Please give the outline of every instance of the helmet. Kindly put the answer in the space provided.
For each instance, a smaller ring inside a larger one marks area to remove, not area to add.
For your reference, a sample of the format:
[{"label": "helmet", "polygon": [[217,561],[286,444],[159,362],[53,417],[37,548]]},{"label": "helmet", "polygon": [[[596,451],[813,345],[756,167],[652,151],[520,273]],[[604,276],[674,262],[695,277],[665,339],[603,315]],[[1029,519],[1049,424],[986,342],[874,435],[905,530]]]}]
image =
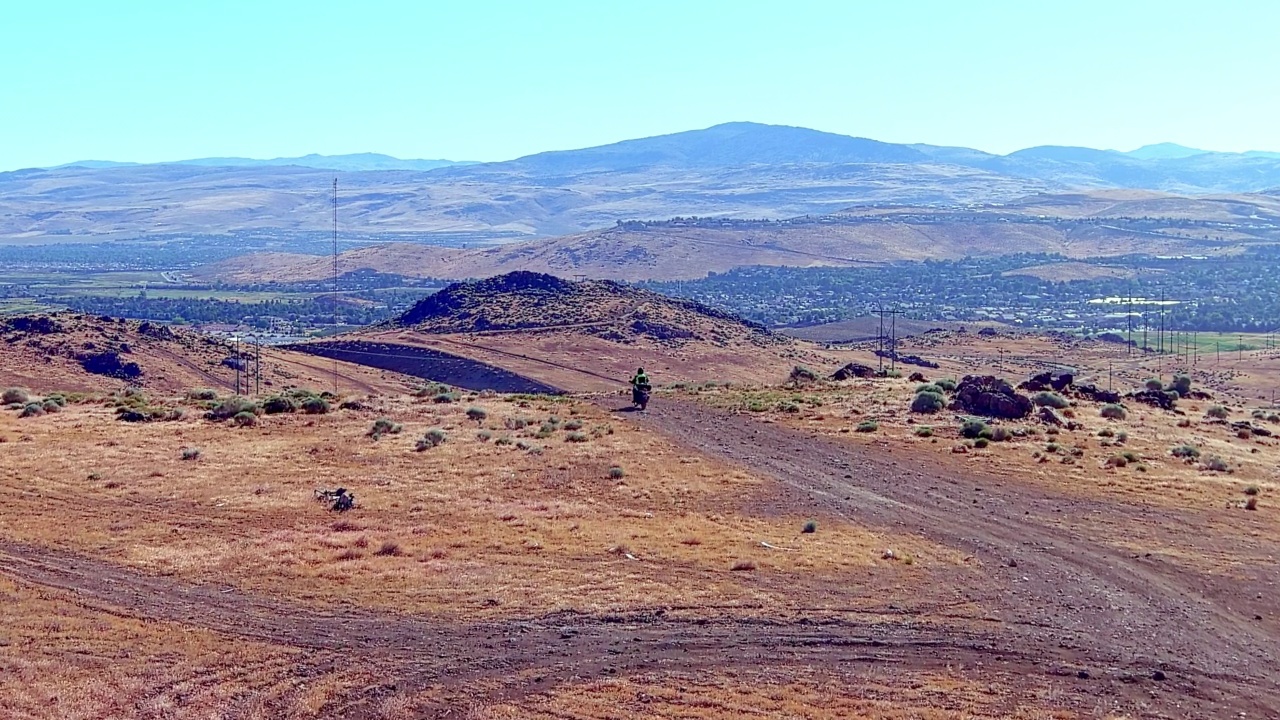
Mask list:
[{"label": "helmet", "polygon": [[644,373],[644,369],[641,367],[642,368],[638,368],[637,372],[638,374],[642,374]]}]

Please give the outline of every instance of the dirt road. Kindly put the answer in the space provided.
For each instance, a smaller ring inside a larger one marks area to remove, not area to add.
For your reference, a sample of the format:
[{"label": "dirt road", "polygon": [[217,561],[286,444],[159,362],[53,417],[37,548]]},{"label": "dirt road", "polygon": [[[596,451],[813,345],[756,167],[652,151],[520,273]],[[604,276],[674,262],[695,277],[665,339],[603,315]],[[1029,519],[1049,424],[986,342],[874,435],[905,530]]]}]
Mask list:
[{"label": "dirt road", "polygon": [[1280,717],[1280,688],[1273,672],[1278,631],[1263,589],[1276,580],[1275,567],[1259,569],[1257,578],[1214,577],[1117,550],[1071,527],[1070,518],[1086,516],[1095,522],[1176,528],[1188,519],[1173,512],[1059,498],[1015,483],[927,467],[923,461],[890,456],[687,403],[660,402],[635,420],[701,451],[777,479],[777,491],[760,511],[839,513],[858,523],[915,533],[974,555],[978,569],[961,590],[993,614],[979,624],[903,616],[832,614],[810,619],[803,610],[817,599],[798,594],[795,607],[766,611],[648,609],[620,615],[564,614],[468,625],[370,612],[321,612],[223,587],[187,585],[168,577],[153,577],[91,559],[29,546],[0,545],[2,572],[20,581],[74,593],[81,604],[128,616],[179,622],[228,634],[314,650],[311,662],[294,673],[323,673],[355,661],[378,672],[385,681],[323,709],[326,717],[374,717],[381,702],[397,694],[429,691],[439,715],[488,697],[509,700],[554,688],[558,683],[644,672],[668,673],[720,668],[844,667],[887,663],[907,670],[975,667],[1026,678],[1029,683],[1062,685],[1065,703],[1088,715],[1103,707],[1124,709],[1140,717]]}]

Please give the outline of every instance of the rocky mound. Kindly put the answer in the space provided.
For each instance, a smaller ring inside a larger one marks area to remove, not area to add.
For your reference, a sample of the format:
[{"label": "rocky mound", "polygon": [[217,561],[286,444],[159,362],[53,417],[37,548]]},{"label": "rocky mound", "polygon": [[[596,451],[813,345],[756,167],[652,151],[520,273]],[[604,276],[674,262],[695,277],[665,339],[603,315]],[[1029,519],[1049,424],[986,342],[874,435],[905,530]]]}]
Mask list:
[{"label": "rocky mound", "polygon": [[1005,419],[1019,419],[1027,417],[1032,411],[1032,402],[1027,396],[1019,394],[1008,382],[993,376],[970,376],[964,377],[957,387],[952,408],[970,414]]},{"label": "rocky mound", "polygon": [[454,284],[425,299],[393,321],[390,325],[432,334],[486,333],[512,331],[572,330],[623,344],[645,339],[674,347],[695,339],[720,344],[746,339],[758,345],[786,343],[786,339],[773,335],[762,326],[695,302],[673,298],[612,281],[570,281],[548,274],[520,271],[481,280]]}]

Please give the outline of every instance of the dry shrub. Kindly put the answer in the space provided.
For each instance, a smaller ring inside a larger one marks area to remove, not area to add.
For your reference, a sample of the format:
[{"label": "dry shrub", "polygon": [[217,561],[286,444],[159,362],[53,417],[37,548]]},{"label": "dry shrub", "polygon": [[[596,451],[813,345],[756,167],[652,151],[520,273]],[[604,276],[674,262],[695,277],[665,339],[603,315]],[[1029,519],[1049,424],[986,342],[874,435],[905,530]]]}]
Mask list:
[{"label": "dry shrub", "polygon": [[384,541],[374,553],[377,556],[383,556],[398,557],[405,554],[398,544],[392,541]]},{"label": "dry shrub", "polygon": [[758,568],[755,562],[748,560],[741,560],[734,563],[731,568],[732,571],[754,571]]},{"label": "dry shrub", "polygon": [[336,556],[337,561],[349,561],[361,559],[363,557],[363,553],[353,548],[348,548]]}]

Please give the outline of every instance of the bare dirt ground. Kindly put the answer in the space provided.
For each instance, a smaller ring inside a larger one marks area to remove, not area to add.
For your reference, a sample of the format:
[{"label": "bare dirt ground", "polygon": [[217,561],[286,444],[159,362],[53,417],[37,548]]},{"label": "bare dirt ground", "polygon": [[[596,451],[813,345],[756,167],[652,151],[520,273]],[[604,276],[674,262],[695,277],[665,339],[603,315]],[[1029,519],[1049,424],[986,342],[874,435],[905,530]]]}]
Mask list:
[{"label": "bare dirt ground", "polygon": [[[0,551],[8,601],[0,606],[0,663],[23,670],[23,681],[0,686],[7,695],[27,688],[21,717],[208,717],[333,717],[735,717],[740,716],[922,718],[1023,717],[1280,717],[1280,688],[1273,673],[1280,625],[1274,606],[1277,547],[1274,533],[1257,533],[1255,551],[1273,560],[1223,571],[1194,561],[1198,555],[1232,552],[1196,511],[1071,494],[905,450],[860,444],[675,399],[662,398],[646,413],[614,413],[619,435],[601,435],[595,455],[547,453],[565,469],[589,456],[607,464],[610,450],[651,445],[669,470],[701,455],[709,457],[705,483],[742,476],[718,491],[739,498],[718,508],[760,521],[818,518],[817,533],[737,549],[741,571],[704,569],[698,556],[661,555],[657,540],[631,529],[636,559],[599,564],[570,543],[545,547],[589,593],[598,574],[628,584],[610,569],[620,562],[651,588],[619,604],[573,608],[573,578],[533,565],[569,604],[549,610],[534,582],[491,611],[450,610],[437,599],[416,600],[411,590],[384,597],[376,585],[397,582],[394,574],[361,575],[362,581],[295,596],[253,573],[280,574],[273,566],[236,568],[233,557],[256,560],[235,538],[252,522],[290,522],[275,504],[260,520],[215,497],[192,496],[172,481],[133,479],[149,512],[170,513],[175,538],[198,526],[231,545],[225,579],[134,559],[112,536],[131,537],[127,510],[106,533],[70,540],[8,515]],[[82,673],[125,660],[145,666],[118,681],[142,688],[129,707],[74,713],[49,698],[32,649]],[[47,483],[34,465],[34,481],[9,476],[15,511],[49,522],[94,522],[87,512],[103,501],[101,494],[77,495],[72,481]],[[672,505],[698,506],[698,498],[662,485],[663,469],[636,470],[633,511],[610,521],[625,526],[647,513],[666,525],[680,520],[649,493],[670,493]],[[865,554],[868,536],[898,550],[898,559],[836,566],[832,554],[810,558],[800,538],[821,540],[831,532],[854,554]],[[50,603],[89,625],[78,645],[50,644],[58,629],[20,620],[48,616]],[[326,417],[313,431],[349,448],[367,421]],[[23,435],[0,447],[10,468],[23,467],[24,448],[61,435],[5,426]],[[406,466],[383,439],[355,459],[377,474]],[[1119,549],[1112,540],[1128,532],[1184,550],[1185,557]],[[663,578],[710,585],[711,594],[686,605],[662,591]],[[264,452],[315,422],[299,416],[262,429]],[[92,418],[69,412],[42,421],[94,433]],[[364,523],[404,512],[373,493]],[[461,469],[496,451],[487,444],[451,458]],[[132,653],[168,653],[169,680],[159,681],[163,668]],[[692,525],[714,547],[716,515]],[[186,648],[154,641],[156,631],[190,637]],[[281,482],[308,465],[286,453]],[[541,492],[574,500],[579,488],[561,485]],[[183,443],[215,431],[189,423]],[[423,488],[444,498],[439,479],[428,473]],[[84,649],[119,632],[109,651]],[[722,591],[732,599],[718,606],[706,598]],[[573,524],[590,531],[591,514]]]}]

